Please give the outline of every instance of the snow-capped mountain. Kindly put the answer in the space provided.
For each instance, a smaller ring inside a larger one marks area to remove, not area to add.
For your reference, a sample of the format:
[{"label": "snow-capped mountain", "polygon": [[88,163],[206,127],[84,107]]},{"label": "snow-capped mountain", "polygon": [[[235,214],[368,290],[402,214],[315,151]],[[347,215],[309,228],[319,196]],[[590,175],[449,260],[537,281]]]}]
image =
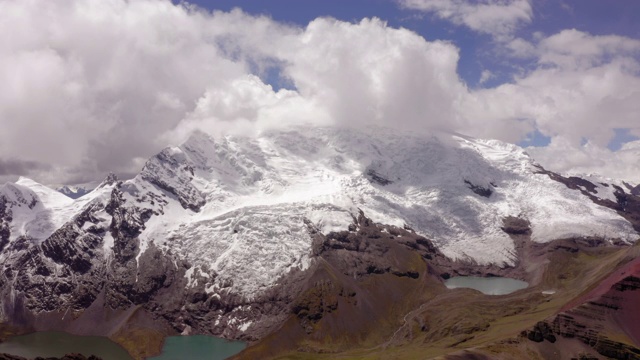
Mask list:
[{"label": "snow-capped mountain", "polygon": [[[612,210],[598,205],[580,193],[537,172],[534,162],[516,146],[493,141],[485,141],[456,136],[415,137],[383,131],[363,132],[332,129],[305,130],[270,133],[256,139],[227,137],[217,141],[202,133],[195,134],[181,146],[168,148],[150,160],[139,175],[122,186],[125,203],[150,209],[161,216],[151,216],[140,236],[142,250],[152,242],[161,247],[179,252],[196,265],[206,264],[221,277],[234,281],[234,290],[249,296],[272,285],[283,273],[294,267],[303,269],[308,265],[311,243],[304,220],[308,218],[323,234],[347,229],[360,209],[375,222],[400,226],[407,225],[433,241],[449,257],[471,260],[483,264],[513,265],[516,259],[513,241],[500,229],[505,216],[525,217],[531,223],[534,241],[543,242],[559,238],[590,236],[602,236],[627,242],[637,240],[637,234],[630,223]],[[614,188],[599,184],[597,196],[615,201]],[[153,201],[154,197],[163,200],[167,191],[179,201]]]},{"label": "snow-capped mountain", "polygon": [[79,184],[73,185],[64,185],[54,186],[54,189],[70,198],[75,199],[79,198],[89,193],[93,190],[100,185],[100,182],[90,182],[88,183]]},{"label": "snow-capped mountain", "polygon": [[[0,263],[7,270],[0,292],[4,299],[4,319],[16,311],[36,313],[63,308],[80,312],[98,300],[114,308],[143,304],[179,328],[205,326],[185,319],[184,306],[189,303],[191,314],[202,314],[198,321],[208,324],[207,332],[235,336],[280,316],[296,291],[273,293],[277,287],[290,286],[297,281],[289,274],[300,274],[314,265],[314,238],[342,231],[358,231],[360,214],[374,222],[409,230],[433,243],[450,260],[501,267],[512,267],[519,261],[514,239],[503,229],[506,218],[518,218],[529,223],[532,241],[541,243],[564,238],[599,237],[618,243],[632,243],[638,239],[637,227],[616,208],[632,188],[629,184],[594,177],[579,181],[546,171],[517,146],[491,140],[479,140],[456,134],[415,135],[386,129],[352,130],[329,128],[300,128],[292,130],[267,132],[258,137],[223,137],[215,139],[203,133],[195,133],[181,146],[168,147],[149,160],[136,178],[122,182],[110,177],[89,194],[74,200],[25,178],[0,188]],[[267,307],[265,299],[285,305]]]}]

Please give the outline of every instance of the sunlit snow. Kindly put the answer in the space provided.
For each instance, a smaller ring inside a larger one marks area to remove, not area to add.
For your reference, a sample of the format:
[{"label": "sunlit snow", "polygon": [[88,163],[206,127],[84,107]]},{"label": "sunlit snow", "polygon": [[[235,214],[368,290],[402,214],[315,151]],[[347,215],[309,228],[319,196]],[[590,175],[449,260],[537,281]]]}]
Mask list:
[{"label": "sunlit snow", "polygon": [[[122,185],[126,206],[149,208],[156,213],[146,223],[140,239],[143,251],[152,242],[185,258],[203,274],[210,270],[217,273],[217,283],[230,282],[232,291],[251,297],[275,284],[280,277],[292,269],[305,269],[311,264],[311,237],[306,221],[324,233],[347,229],[360,210],[377,222],[409,227],[432,240],[448,257],[471,260],[483,264],[513,265],[516,260],[514,243],[501,229],[503,217],[518,216],[531,221],[533,241],[544,242],[563,237],[594,236],[635,241],[637,236],[630,223],[611,210],[597,205],[577,190],[572,190],[542,174],[535,174],[534,163],[520,147],[496,141],[479,140],[453,134],[420,136],[383,129],[353,130],[330,128],[300,128],[295,130],[267,132],[256,138],[226,137],[215,139],[198,132],[182,145],[168,148],[148,163],[154,173],[143,173]],[[94,198],[90,194],[76,201],[44,191],[36,184],[21,180],[16,186],[24,198],[35,192],[44,204],[36,213],[16,208],[13,225],[17,234],[28,232],[42,240]],[[151,176],[159,177],[184,197],[179,199],[149,182]],[[488,198],[473,193],[466,182],[492,190]],[[603,185],[597,190],[600,197],[610,199],[613,195]],[[184,207],[179,200],[203,205],[196,211]],[[191,287],[195,284],[193,266],[186,275]],[[1,191],[10,195],[14,185],[8,184]],[[383,180],[386,185],[372,179],[371,173]],[[216,291],[217,286],[208,286],[207,291]],[[113,238],[104,244],[112,247]]]}]

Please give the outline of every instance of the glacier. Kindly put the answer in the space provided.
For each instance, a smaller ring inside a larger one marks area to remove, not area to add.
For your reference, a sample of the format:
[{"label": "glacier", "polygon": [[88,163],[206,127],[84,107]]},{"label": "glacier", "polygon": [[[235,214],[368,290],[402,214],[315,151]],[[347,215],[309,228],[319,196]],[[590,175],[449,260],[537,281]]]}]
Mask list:
[{"label": "glacier", "polygon": [[[9,243],[21,237],[41,243],[65,224],[91,208],[94,221],[85,225],[107,228],[113,220],[106,206],[115,195],[142,225],[137,261],[150,246],[175,254],[193,265],[186,273],[188,287],[207,280],[207,293],[214,294],[224,289],[249,299],[274,286],[288,271],[307,269],[312,263],[310,225],[324,233],[347,230],[361,211],[375,222],[408,228],[431,240],[449,258],[483,265],[514,266],[518,260],[514,242],[501,228],[503,219],[509,215],[530,221],[533,241],[544,242],[562,238],[597,237],[630,243],[639,238],[631,223],[613,210],[595,203],[578,190],[572,189],[539,172],[540,167],[521,147],[494,140],[483,140],[450,133],[417,134],[382,128],[359,129],[298,127],[287,130],[268,130],[257,136],[211,136],[198,131],[182,144],[168,147],[149,159],[137,177],[123,182],[107,181],[76,201],[27,178],[3,185],[0,191],[11,214]],[[615,200],[614,191],[602,178],[591,175],[600,198]],[[108,230],[104,235],[104,252],[112,252],[113,236]]]}]

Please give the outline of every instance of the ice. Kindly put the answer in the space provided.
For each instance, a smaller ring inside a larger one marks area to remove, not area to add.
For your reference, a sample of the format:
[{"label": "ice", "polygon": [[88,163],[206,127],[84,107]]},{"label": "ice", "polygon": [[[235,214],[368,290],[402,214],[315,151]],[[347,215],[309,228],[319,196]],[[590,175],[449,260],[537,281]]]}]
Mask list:
[{"label": "ice", "polygon": [[[193,265],[186,274],[189,286],[196,286],[195,272],[213,282],[206,285],[206,292],[214,294],[224,289],[250,298],[271,287],[292,269],[307,269],[312,263],[310,225],[323,233],[346,230],[361,211],[375,222],[413,228],[419,234],[429,238],[449,257],[485,264],[514,265],[517,259],[514,242],[501,229],[503,217],[516,216],[530,220],[533,240],[539,242],[568,237],[595,236],[632,242],[639,238],[630,223],[610,209],[595,204],[585,195],[536,172],[535,162],[519,147],[498,141],[473,139],[459,134],[436,133],[424,136],[387,129],[297,128],[287,131],[266,132],[256,137],[227,136],[216,138],[197,132],[183,144],[167,148],[148,162],[141,174],[122,184],[126,207],[151,209],[153,213],[139,236],[141,253],[152,243],[189,261]],[[75,202],[26,178],[14,184],[6,184],[0,192],[19,205],[13,206],[12,239],[23,234],[42,240],[84,208],[95,202],[108,202],[112,187],[99,188]],[[591,179],[600,198],[615,201],[613,184],[622,184],[613,180]],[[473,192],[471,186],[485,189],[492,194],[486,198]],[[105,251],[114,245],[108,231],[104,240]],[[33,209],[28,206],[34,197],[40,201]],[[99,214],[107,223],[109,216],[104,211]]]}]

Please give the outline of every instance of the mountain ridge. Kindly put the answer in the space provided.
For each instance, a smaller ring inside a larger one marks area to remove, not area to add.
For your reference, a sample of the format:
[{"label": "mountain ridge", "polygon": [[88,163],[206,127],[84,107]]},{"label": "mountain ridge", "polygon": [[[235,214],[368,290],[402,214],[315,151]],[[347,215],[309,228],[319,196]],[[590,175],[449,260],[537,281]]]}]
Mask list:
[{"label": "mountain ridge", "polygon": [[150,318],[165,322],[178,332],[190,331],[251,340],[259,339],[281,325],[308,284],[304,279],[324,262],[317,247],[338,250],[333,268],[340,269],[342,261],[353,261],[361,276],[390,275],[389,285],[401,277],[410,282],[428,275],[383,262],[367,252],[383,245],[348,237],[352,234],[374,239],[394,231],[423,240],[384,245],[403,258],[417,257],[459,275],[465,271],[508,272],[520,267],[518,233],[527,234],[532,242],[543,244],[563,238],[602,238],[617,246],[635,242],[639,236],[620,202],[623,197],[635,198],[623,183],[582,182],[546,171],[515,145],[451,134],[414,135],[379,129],[349,130],[330,128],[304,128],[286,131],[273,131],[256,138],[227,136],[218,139],[197,132],[181,145],[168,147],[150,159],[135,178],[123,182],[111,177],[90,193],[74,201],[25,178],[0,188],[0,234],[4,243],[0,256],[6,286],[0,286],[3,305],[0,321],[16,321],[14,314],[25,314],[19,323],[47,327],[38,318],[65,308],[81,321],[86,309],[94,304],[124,312],[141,306]]}]

